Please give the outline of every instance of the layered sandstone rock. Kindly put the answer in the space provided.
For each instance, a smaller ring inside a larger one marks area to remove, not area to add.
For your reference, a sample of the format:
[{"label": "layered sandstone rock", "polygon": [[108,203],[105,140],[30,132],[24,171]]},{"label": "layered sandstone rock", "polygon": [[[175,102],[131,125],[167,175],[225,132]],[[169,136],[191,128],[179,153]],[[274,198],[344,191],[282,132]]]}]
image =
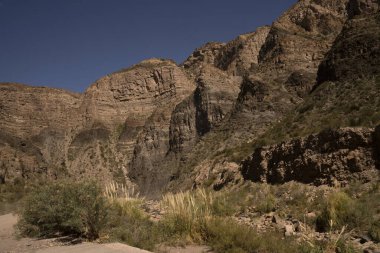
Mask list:
[{"label": "layered sandstone rock", "polygon": [[42,87],[31,87],[19,84],[7,83],[0,83],[0,147],[1,158],[0,165],[1,171],[0,173],[1,181],[11,181],[18,177],[26,179],[39,176],[45,177],[50,175],[54,177],[66,171],[65,159],[67,142],[71,137],[71,129],[75,129],[80,123],[79,111],[81,98],[81,95],[61,90]]},{"label": "layered sandstone rock", "polygon": [[182,70],[173,62],[168,60],[151,59],[142,62],[130,68],[113,73],[98,80],[87,89],[84,95],[84,106],[86,110],[86,117],[93,121],[97,120],[104,124],[112,124],[123,123],[128,118],[147,119],[152,113],[156,107],[168,103],[172,98],[185,96],[193,90],[193,84],[187,78]]},{"label": "layered sandstone rock", "polygon": [[[1,133],[9,138],[0,138],[2,148],[1,175],[2,181],[9,181],[19,176],[26,178],[38,171],[47,176],[61,172],[66,175],[81,178],[93,177],[111,181],[115,176],[124,182],[128,168],[128,164],[140,154],[134,151],[139,140],[145,140],[145,145],[149,144],[147,136],[151,135],[152,122],[159,123],[156,127],[166,136],[162,141],[168,146],[168,136],[171,111],[180,102],[194,90],[195,86],[186,76],[183,70],[171,61],[165,60],[151,59],[124,70],[109,75],[99,80],[89,87],[83,95],[75,94],[55,89],[30,87],[13,84],[2,84],[0,88],[1,104]],[[154,146],[153,148],[159,151],[161,161],[167,150]]]},{"label": "layered sandstone rock", "polygon": [[[20,84],[10,83],[0,83],[0,112],[1,130],[20,137],[25,138],[39,134],[42,129],[50,128],[55,129],[63,129],[73,127],[78,123],[74,120],[78,112],[81,100],[81,95],[62,90],[43,87],[32,87]],[[71,116],[66,112],[71,111]]]}]

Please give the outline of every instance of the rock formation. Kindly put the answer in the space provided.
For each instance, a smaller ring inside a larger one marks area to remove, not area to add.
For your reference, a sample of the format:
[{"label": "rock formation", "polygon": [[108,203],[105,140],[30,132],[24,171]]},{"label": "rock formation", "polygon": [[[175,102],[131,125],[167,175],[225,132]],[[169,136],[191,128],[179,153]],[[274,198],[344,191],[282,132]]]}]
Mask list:
[{"label": "rock formation", "polygon": [[[238,160],[253,152],[253,148],[269,136],[273,143],[278,139],[318,133],[322,125],[338,128],[347,125],[364,126],[368,129],[340,129],[255,150],[254,159],[245,160],[242,172],[247,179],[277,183],[295,179],[305,182],[330,183],[335,180],[346,181],[350,178],[366,179],[374,170],[375,159],[370,155],[371,151],[378,152],[378,129],[372,138],[369,129],[380,123],[378,94],[379,66],[379,2],[374,0],[300,0],[271,25],[262,27],[253,32],[244,34],[227,43],[211,42],[197,49],[179,66],[171,60],[151,59],[103,77],[94,83],[81,95],[62,90],[5,83],[0,83],[0,183],[11,182],[18,179],[71,177],[76,178],[92,177],[123,182],[131,180],[143,194],[153,196],[164,190],[171,190],[208,185],[217,189],[240,180]],[[341,94],[353,101],[348,107]],[[325,144],[334,148],[322,153]],[[343,115],[349,120],[341,120]]]},{"label": "rock formation", "polygon": [[[38,173],[49,177],[53,174],[61,173],[79,178],[89,176],[111,180],[116,176],[125,181],[129,163],[138,152],[135,151],[138,140],[148,139],[152,134],[152,124],[159,122],[158,127],[167,140],[171,113],[173,107],[194,91],[195,86],[186,76],[184,72],[171,61],[151,59],[124,70],[109,75],[99,80],[90,86],[83,95],[71,93],[56,89],[29,87],[21,85],[5,83],[1,85],[1,132],[3,137],[0,139],[2,147],[1,174],[2,181],[10,181],[17,177],[27,178]],[[161,147],[154,146],[158,151]],[[167,150],[159,151],[165,154]]]},{"label": "rock formation", "polygon": [[375,165],[379,158],[374,153],[376,148],[373,136],[374,132],[373,129],[349,128],[344,128],[336,130],[328,130],[303,138],[299,138],[271,146],[265,146],[257,149],[247,160],[243,161],[241,169],[244,178],[249,180],[277,184],[292,181],[296,181],[309,184],[310,183],[318,185],[324,184],[333,185],[339,182],[344,185],[350,181],[369,181],[377,176],[379,172]]}]

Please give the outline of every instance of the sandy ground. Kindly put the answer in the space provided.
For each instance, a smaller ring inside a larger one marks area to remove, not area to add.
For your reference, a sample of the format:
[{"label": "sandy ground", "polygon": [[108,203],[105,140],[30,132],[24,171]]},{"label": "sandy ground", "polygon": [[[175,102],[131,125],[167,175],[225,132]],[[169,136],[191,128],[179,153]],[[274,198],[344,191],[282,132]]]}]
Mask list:
[{"label": "sandy ground", "polygon": [[17,222],[17,216],[10,214],[0,216],[0,253],[150,253],[147,251],[131,247],[130,246],[118,243],[105,244],[87,243],[82,243],[77,245],[63,246],[59,246],[60,243],[53,239],[44,239],[42,240],[27,238],[18,239],[16,235],[14,226]]},{"label": "sandy ground", "polygon": [[15,232],[14,226],[17,222],[17,216],[10,214],[0,215],[0,253],[15,253],[34,252],[38,249],[49,247],[53,245],[53,240],[38,240],[27,238],[17,239]]},{"label": "sandy ground", "polygon": [[[17,222],[17,216],[10,214],[0,215],[0,253],[149,253],[149,252],[123,244],[117,243],[104,244],[90,243],[83,243],[75,245],[65,246],[60,245],[61,243],[56,241],[56,239],[45,239],[41,240],[37,239],[25,238],[18,239],[14,227]],[[185,248],[166,248],[164,252],[171,253],[197,253],[210,252],[208,247],[203,246],[189,246]]]}]

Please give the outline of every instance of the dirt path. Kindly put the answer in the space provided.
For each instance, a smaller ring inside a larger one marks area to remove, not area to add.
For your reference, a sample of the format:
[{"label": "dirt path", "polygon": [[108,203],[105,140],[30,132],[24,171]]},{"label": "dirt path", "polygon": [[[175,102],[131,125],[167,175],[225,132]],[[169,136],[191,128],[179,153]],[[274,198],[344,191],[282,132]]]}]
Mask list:
[{"label": "dirt path", "polygon": [[34,252],[38,249],[47,247],[52,246],[54,240],[36,240],[28,238],[24,238],[18,239],[16,238],[14,226],[17,222],[17,216],[10,214],[5,215],[0,215],[0,253],[15,253]]},{"label": "dirt path", "polygon": [[[0,215],[0,253],[151,253],[151,252],[132,247],[124,244],[116,243],[105,244],[89,243],[83,243],[75,245],[64,246],[55,239],[45,239],[41,240],[37,239],[25,238],[17,239],[14,226],[17,222],[17,216],[10,214]],[[208,247],[200,246],[189,246],[185,248],[174,248],[169,247],[164,249],[163,252],[172,253],[197,253],[210,252]]]},{"label": "dirt path", "polygon": [[150,253],[147,251],[143,250],[126,245],[118,243],[106,244],[84,243],[82,243],[82,244],[70,246],[63,246],[53,247],[45,249],[37,250],[36,253]]},{"label": "dirt path", "polygon": [[60,246],[58,241],[57,243],[55,239],[45,239],[41,240],[28,238],[17,239],[15,233],[14,225],[17,223],[17,216],[10,214],[0,216],[0,253],[149,253],[148,251],[142,250],[119,243],[103,244],[89,243],[85,243],[69,246]]}]

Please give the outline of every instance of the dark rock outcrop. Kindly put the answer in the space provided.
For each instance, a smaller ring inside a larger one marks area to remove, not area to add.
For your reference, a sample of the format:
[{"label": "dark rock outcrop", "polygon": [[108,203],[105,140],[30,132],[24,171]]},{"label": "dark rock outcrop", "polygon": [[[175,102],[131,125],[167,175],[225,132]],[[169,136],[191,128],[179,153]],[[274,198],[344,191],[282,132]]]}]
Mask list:
[{"label": "dark rock outcrop", "polygon": [[263,182],[275,184],[291,181],[296,181],[304,183],[312,183],[317,185],[326,184],[333,185],[338,182],[344,184],[349,181],[356,180],[369,181],[377,177],[378,171],[375,166],[376,161],[379,157],[374,156],[375,145],[375,141],[373,137],[373,129],[357,128],[344,128],[336,130],[328,130],[303,138],[299,138],[271,146],[266,146],[257,149],[247,160],[243,161],[241,169],[242,174],[245,179],[259,182]]},{"label": "dark rock outcrop", "polygon": [[375,128],[373,139],[374,137],[375,149],[374,156],[376,157],[377,163],[378,168],[380,169],[380,125]]},{"label": "dark rock outcrop", "polygon": [[378,12],[380,9],[380,1],[376,0],[350,0],[350,1],[347,8],[348,8],[348,11],[349,15],[351,18],[358,15],[368,14],[372,14]]},{"label": "dark rock outcrop", "polygon": [[376,13],[362,16],[357,16],[346,23],[342,32],[336,40],[332,48],[327,54],[325,59],[320,66],[318,72],[318,85],[326,81],[349,80],[354,80],[360,78],[366,78],[375,76],[380,74],[380,13]]}]

